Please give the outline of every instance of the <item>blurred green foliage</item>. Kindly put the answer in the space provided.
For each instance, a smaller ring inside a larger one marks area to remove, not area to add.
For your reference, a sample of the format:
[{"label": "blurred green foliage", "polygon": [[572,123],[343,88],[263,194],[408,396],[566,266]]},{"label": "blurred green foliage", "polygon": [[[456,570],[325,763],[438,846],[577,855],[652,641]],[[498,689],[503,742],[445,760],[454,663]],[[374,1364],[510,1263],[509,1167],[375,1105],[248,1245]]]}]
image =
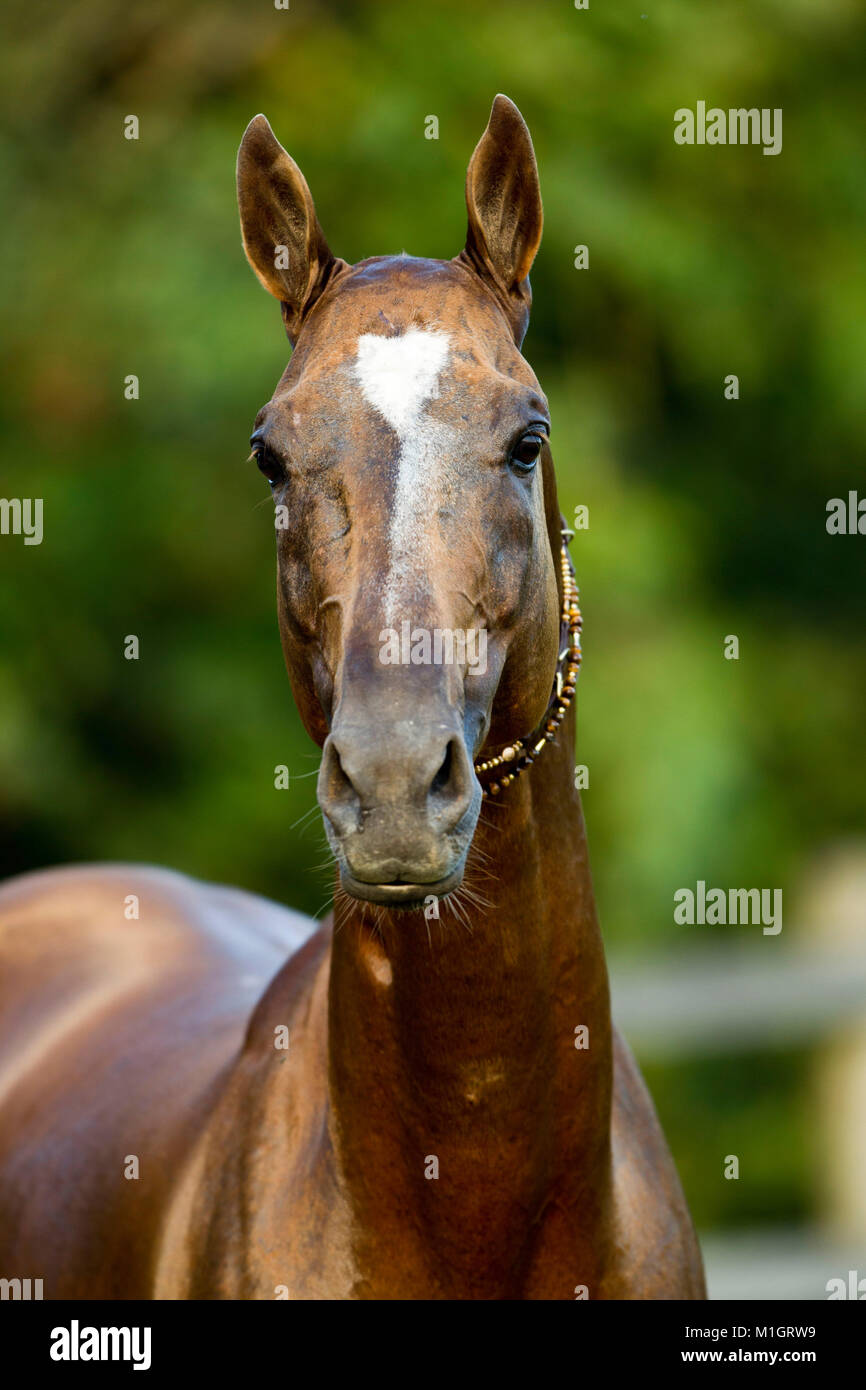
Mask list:
[{"label": "blurred green foliage", "polygon": [[[866,14],[853,0],[637,1],[576,11],[570,3],[319,4],[293,0],[289,12],[235,3],[97,0],[71,7],[9,0],[2,57],[2,325],[3,495],[44,497],[45,541],[40,548],[0,539],[0,871],[78,859],[149,859],[320,911],[330,892],[323,835],[312,808],[317,758],[296,717],[282,665],[275,620],[271,516],[266,488],[245,453],[252,418],[273,389],[288,356],[277,307],[256,284],[241,253],[234,194],[235,151],[248,118],[261,109],[307,174],[330,245],[349,261],[394,250],[448,258],[464,241],[464,169],[498,90],[515,98],[533,130],[545,203],[545,238],[533,275],[535,310],[525,348],[551,400],[562,510],[588,504],[591,524],[573,546],[586,617],[578,760],[591,768],[585,805],[603,925],[614,949],[648,952],[696,933],[672,924],[672,892],[695,882],[788,887],[816,849],[862,827],[863,538],[827,536],[825,501],[863,483],[866,284],[863,277],[862,58]],[[724,1068],[655,1069],[651,1077],[699,1218],[736,1219],[705,1173],[718,1168],[703,1086],[727,1115]],[[805,1123],[795,1094],[800,1069],[770,1060],[760,1163],[747,1214],[801,1211],[808,1201],[800,1164],[779,1173]],[[755,147],[680,147],[673,142],[673,111],[703,98],[709,105],[784,108],[784,149],[775,159]],[[274,765],[291,767],[291,789],[274,791]],[[139,662],[122,659],[126,633],[141,639]],[[722,659],[726,634],[740,636],[740,661]],[[123,400],[126,374],[140,376],[141,400]],[[140,140],[123,139],[123,116],[139,115]],[[740,376],[740,401],[723,399],[726,374]],[[572,265],[578,243],[590,246],[589,270]],[[439,116],[439,140],[424,139],[426,115]]]}]

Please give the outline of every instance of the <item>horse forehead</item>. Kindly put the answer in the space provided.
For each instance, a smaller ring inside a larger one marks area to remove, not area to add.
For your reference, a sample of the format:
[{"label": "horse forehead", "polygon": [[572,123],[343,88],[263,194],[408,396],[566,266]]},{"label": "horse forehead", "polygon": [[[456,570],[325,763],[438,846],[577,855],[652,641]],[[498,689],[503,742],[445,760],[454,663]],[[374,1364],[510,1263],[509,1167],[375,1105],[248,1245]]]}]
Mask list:
[{"label": "horse forehead", "polygon": [[490,295],[478,287],[467,271],[450,263],[420,261],[410,257],[391,257],[360,264],[328,295],[301,338],[272,402],[301,447],[314,436],[322,448],[340,438],[352,448],[376,421],[387,423],[402,444],[410,431],[432,427],[435,419],[463,437],[499,428],[502,415],[536,397],[544,410],[544,398],[535,373],[519,351]]},{"label": "horse forehead", "polygon": [[445,330],[412,327],[394,337],[365,332],[358,337],[353,367],[353,371],[364,399],[377,411],[402,439],[420,424],[425,405],[438,395],[440,375],[449,362],[452,336]]}]

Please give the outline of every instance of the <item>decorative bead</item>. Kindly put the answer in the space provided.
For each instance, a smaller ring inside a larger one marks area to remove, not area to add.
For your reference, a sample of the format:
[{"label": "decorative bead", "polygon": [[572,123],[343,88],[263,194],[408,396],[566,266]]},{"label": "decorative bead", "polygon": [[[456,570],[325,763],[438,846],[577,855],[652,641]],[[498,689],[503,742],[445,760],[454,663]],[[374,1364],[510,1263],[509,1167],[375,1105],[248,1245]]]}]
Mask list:
[{"label": "decorative bead", "polygon": [[580,635],[583,623],[579,602],[579,591],[575,581],[567,546],[573,534],[563,529],[563,541],[560,554],[560,571],[562,595],[560,625],[568,631],[568,642],[559,657],[551,704],[544,722],[544,731],[537,743],[528,748],[522,740],[516,740],[494,756],[474,764],[476,773],[483,774],[501,767],[507,762],[514,765],[498,779],[482,789],[482,796],[497,795],[509,785],[538,758],[547,742],[553,742],[575,694],[577,679],[582,658]]}]

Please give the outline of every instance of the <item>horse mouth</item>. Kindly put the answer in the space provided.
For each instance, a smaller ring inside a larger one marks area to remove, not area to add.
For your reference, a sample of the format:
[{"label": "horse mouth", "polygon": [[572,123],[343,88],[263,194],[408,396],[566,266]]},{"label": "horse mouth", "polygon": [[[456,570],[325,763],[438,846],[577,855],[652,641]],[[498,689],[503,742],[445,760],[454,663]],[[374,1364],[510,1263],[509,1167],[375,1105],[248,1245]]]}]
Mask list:
[{"label": "horse mouth", "polygon": [[458,887],[462,881],[464,869],[462,863],[452,873],[434,882],[413,882],[395,881],[383,883],[369,882],[357,878],[341,865],[340,870],[341,885],[345,892],[358,899],[381,905],[398,907],[421,906],[428,897],[442,898]]}]

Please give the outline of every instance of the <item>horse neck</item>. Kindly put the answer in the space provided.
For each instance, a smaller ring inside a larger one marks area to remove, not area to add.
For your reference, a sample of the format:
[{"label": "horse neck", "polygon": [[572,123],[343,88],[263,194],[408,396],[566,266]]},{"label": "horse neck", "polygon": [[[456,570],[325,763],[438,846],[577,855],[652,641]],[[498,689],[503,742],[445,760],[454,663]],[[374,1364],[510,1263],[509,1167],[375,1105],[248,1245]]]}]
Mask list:
[{"label": "horse neck", "polygon": [[[549,1199],[551,1187],[575,1172],[591,1182],[609,1162],[611,1052],[608,986],[589,873],[583,817],[573,782],[573,718],[572,712],[534,767],[484,807],[466,872],[467,891],[452,907],[441,903],[439,918],[427,921],[421,913],[385,914],[347,898],[338,903],[331,967],[328,1036],[332,1141],[359,1226],[380,1229],[386,1210],[423,1208],[430,1238],[458,1269],[462,1244],[481,1225],[490,1250],[500,1241],[505,1263],[526,1235],[513,1222]],[[434,1158],[437,1162],[442,1228],[430,1213]],[[588,1028],[587,1047],[576,1048],[576,1028]]]}]

